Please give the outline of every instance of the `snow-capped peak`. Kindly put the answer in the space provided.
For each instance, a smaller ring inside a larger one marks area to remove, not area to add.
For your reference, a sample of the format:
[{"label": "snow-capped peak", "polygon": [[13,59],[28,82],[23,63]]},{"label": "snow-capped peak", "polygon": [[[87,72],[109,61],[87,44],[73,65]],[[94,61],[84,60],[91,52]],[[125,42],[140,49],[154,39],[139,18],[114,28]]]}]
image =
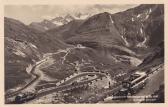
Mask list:
[{"label": "snow-capped peak", "polygon": [[74,15],[75,20],[76,19],[80,19],[83,20],[89,17],[91,15],[87,14],[77,13],[79,14]]},{"label": "snow-capped peak", "polygon": [[69,22],[75,19],[74,18],[74,17],[69,14],[68,14],[63,18]]},{"label": "snow-capped peak", "polygon": [[64,23],[57,21],[53,21],[53,23],[57,25],[58,26],[64,25],[62,24]]},{"label": "snow-capped peak", "polygon": [[60,16],[55,18],[51,20],[50,21],[58,26],[60,26],[66,24],[71,21],[74,20],[74,17],[68,14],[65,16]]}]

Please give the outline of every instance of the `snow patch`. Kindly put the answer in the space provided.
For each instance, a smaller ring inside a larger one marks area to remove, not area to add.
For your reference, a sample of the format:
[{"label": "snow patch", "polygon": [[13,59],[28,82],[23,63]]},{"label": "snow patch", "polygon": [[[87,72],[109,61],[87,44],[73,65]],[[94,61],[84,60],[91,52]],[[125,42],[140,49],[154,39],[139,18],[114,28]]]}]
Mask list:
[{"label": "snow patch", "polygon": [[22,52],[19,50],[17,50],[13,53],[19,56],[26,57],[26,55]]},{"label": "snow patch", "polygon": [[32,45],[32,47],[37,49],[37,48],[34,44],[30,43],[29,43],[31,47]]},{"label": "snow patch", "polygon": [[147,42],[147,38],[145,37],[143,42],[138,43],[137,46],[138,47],[143,47],[147,48],[148,47],[144,44]]},{"label": "snow patch", "polygon": [[110,18],[112,25],[114,22],[111,17],[111,15],[110,16],[109,14]]},{"label": "snow patch", "polygon": [[54,21],[53,23],[59,26],[63,25],[63,23],[62,22]]},{"label": "snow patch", "polygon": [[125,36],[121,36],[124,41],[127,47],[128,45],[129,47],[129,43],[127,42],[126,38],[123,37]]},{"label": "snow patch", "polygon": [[70,19],[66,19],[67,22],[70,22],[72,20]]},{"label": "snow patch", "polygon": [[140,29],[140,33],[143,34],[143,31],[141,27]]},{"label": "snow patch", "polygon": [[132,58],[134,57],[130,58],[131,65],[137,66],[142,63],[142,60],[137,59],[139,58]]},{"label": "snow patch", "polygon": [[137,17],[138,18],[142,15],[140,14],[138,14]]},{"label": "snow patch", "polygon": [[147,19],[149,18],[149,15],[148,15],[144,18]]},{"label": "snow patch", "polygon": [[29,64],[27,68],[26,66],[26,71],[29,75],[33,67],[30,63],[30,66]]},{"label": "snow patch", "polygon": [[132,21],[135,21],[134,18],[131,18]]},{"label": "snow patch", "polygon": [[81,19],[85,19],[88,18],[89,15],[83,15],[79,18]]},{"label": "snow patch", "polygon": [[150,14],[152,11],[150,7],[149,12]]}]

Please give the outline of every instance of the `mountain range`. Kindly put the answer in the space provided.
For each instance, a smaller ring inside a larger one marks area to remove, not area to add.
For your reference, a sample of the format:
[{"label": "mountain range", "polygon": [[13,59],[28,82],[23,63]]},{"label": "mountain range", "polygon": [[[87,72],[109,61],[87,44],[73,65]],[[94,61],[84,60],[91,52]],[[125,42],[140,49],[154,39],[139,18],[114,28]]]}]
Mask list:
[{"label": "mountain range", "polygon": [[[125,11],[113,14],[106,12],[93,15],[85,15],[79,14],[74,17],[69,14],[64,17],[60,16],[50,20],[44,20],[41,22],[33,22],[29,25],[26,25],[19,21],[18,20],[5,17],[4,19],[5,31],[5,85],[6,83],[5,89],[8,90],[18,86],[25,83],[30,79],[30,75],[26,71],[26,67],[42,59],[46,55],[51,54],[54,61],[52,65],[43,69],[44,74],[51,78],[62,79],[71,74],[76,72],[76,65],[81,65],[80,71],[93,70],[97,69],[109,72],[112,77],[120,73],[124,73],[129,72],[129,68],[130,69],[137,66],[145,66],[156,58],[164,58],[164,6],[161,4],[155,5],[151,4],[145,5],[140,5],[134,8],[129,9]],[[55,55],[54,53],[61,50],[63,53],[59,55]]]},{"label": "mountain range", "polygon": [[29,27],[39,31],[44,32],[48,30],[50,30],[58,27],[69,23],[70,22],[74,20],[83,20],[89,17],[91,15],[87,14],[77,13],[74,15],[67,14],[66,16],[59,16],[54,18],[50,20],[44,19],[43,21],[39,22],[32,22],[29,26]]}]

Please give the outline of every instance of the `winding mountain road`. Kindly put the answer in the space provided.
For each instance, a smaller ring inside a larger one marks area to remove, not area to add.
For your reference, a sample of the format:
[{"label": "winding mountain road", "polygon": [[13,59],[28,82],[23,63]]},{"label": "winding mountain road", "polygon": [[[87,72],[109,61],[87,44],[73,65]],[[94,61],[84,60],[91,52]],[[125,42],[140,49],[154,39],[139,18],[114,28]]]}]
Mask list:
[{"label": "winding mountain road", "polygon": [[[32,80],[27,84],[18,90],[14,92],[7,94],[5,96],[6,99],[13,97],[17,95],[23,91],[27,90],[28,91],[27,89],[35,89],[35,87],[40,81],[43,75],[43,73],[40,69],[44,64],[50,61],[50,57],[53,55],[58,54],[63,52],[64,53],[66,54],[63,57],[62,64],[66,60],[66,56],[70,53],[72,49],[79,48],[85,48],[81,46],[82,47],[76,47],[70,48],[63,50],[58,50],[57,52],[53,53],[51,53],[47,55],[41,60],[37,62],[33,65],[31,71],[30,69],[30,73],[34,79]],[[61,81],[64,81],[58,85],[56,85],[56,82],[54,88],[53,86],[48,88],[44,91],[40,93],[38,93],[37,97],[40,97],[53,92],[61,90],[67,90],[72,88],[75,87],[79,87],[83,85],[87,84],[94,80],[94,79],[81,82],[79,82],[78,86],[72,86],[74,87],[70,86],[72,85],[71,83],[78,78],[83,77],[81,76],[91,75],[104,76],[108,77],[109,75],[109,74],[102,72],[83,72],[76,74]],[[50,63],[48,66],[51,65]]]},{"label": "winding mountain road", "polygon": [[15,96],[21,92],[23,90],[27,88],[32,84],[38,80],[40,76],[37,74],[35,72],[36,67],[43,63],[43,61],[39,61],[41,62],[34,65],[33,66],[30,72],[31,75],[32,73],[32,76],[36,77],[27,84],[18,90],[14,92],[6,94],[5,97],[6,98]]},{"label": "winding mountain road", "polygon": [[34,84],[38,83],[38,81],[43,74],[42,73],[41,71],[40,73],[40,66],[44,65],[42,64],[44,63],[50,60],[47,60],[53,55],[54,55],[64,52],[65,54],[64,58],[63,56],[64,60],[62,62],[63,64],[65,59],[66,61],[66,57],[72,49],[80,48],[84,48],[82,47],[73,47],[71,48],[63,49],[56,51],[58,52],[46,54],[46,56],[44,55],[43,59],[35,63],[30,71],[31,76],[34,77],[35,77],[35,78],[21,88],[16,91],[11,93],[7,93],[5,94],[5,98],[7,98],[15,96],[21,92],[22,91],[30,87]]}]

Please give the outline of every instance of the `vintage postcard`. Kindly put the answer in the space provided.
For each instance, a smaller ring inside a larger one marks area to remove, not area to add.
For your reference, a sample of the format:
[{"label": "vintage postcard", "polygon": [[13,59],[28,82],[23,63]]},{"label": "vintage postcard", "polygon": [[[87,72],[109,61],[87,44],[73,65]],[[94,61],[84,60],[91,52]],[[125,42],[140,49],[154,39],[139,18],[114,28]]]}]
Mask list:
[{"label": "vintage postcard", "polygon": [[165,89],[166,83],[165,74],[165,35],[166,37],[165,23],[166,5],[164,0],[157,2],[148,0],[147,2],[127,2],[128,0],[122,3],[118,2],[94,1],[83,2],[70,0],[72,1],[70,3],[60,2],[50,0],[43,2],[30,0],[33,2],[7,2],[3,0],[2,10],[3,8],[2,22],[4,26],[2,32],[1,41],[3,41],[4,50],[4,68],[2,74],[5,78],[1,78],[4,83],[2,88],[3,98],[3,106],[17,105],[42,104],[53,104],[50,106],[57,104],[131,104],[137,104],[142,103],[155,104],[157,103],[162,104],[166,103]]}]

